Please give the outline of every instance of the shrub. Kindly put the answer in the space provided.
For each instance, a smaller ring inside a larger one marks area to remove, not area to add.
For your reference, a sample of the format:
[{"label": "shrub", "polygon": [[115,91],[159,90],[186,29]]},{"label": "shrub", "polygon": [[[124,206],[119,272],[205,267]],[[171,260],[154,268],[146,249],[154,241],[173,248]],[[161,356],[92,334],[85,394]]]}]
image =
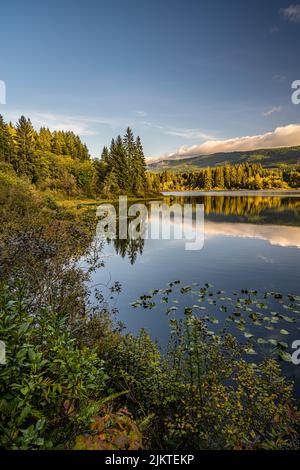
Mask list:
[{"label": "shrub", "polygon": [[142,449],[142,435],[136,423],[133,421],[131,416],[127,409],[122,409],[115,413],[108,410],[103,416],[97,416],[93,418],[93,421],[90,427],[90,432],[84,435],[78,436],[76,439],[75,450],[137,450]]},{"label": "shrub", "polygon": [[227,334],[213,336],[208,332],[204,321],[188,313],[183,321],[172,320],[172,340],[167,357],[162,356],[147,335],[143,331],[137,339],[129,335],[123,337],[117,348],[111,351],[106,366],[110,369],[110,384],[117,390],[130,390],[126,397],[126,404],[136,419],[150,418],[148,428],[143,435],[147,448],[176,449],[291,449],[299,447],[300,416],[293,399],[293,386],[282,376],[278,363],[271,359],[256,365],[245,362],[242,358],[242,349],[235,338]]},{"label": "shrub", "polygon": [[105,382],[106,376],[103,370],[103,363],[91,348],[79,348],[68,327],[66,318],[59,317],[50,308],[42,308],[33,316],[28,305],[18,293],[13,297],[3,291],[1,295],[0,320],[0,336],[6,345],[6,365],[0,366],[0,447],[8,449],[20,449],[49,448],[64,445],[77,434],[88,426],[90,415],[88,405],[99,398]]}]

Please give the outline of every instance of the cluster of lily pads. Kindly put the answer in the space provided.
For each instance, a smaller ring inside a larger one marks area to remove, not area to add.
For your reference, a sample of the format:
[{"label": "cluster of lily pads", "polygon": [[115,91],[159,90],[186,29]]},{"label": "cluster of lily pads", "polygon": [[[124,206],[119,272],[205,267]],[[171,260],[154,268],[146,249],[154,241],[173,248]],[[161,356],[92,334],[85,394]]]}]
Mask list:
[{"label": "cluster of lily pads", "polygon": [[201,287],[197,282],[190,285],[183,285],[179,279],[168,283],[164,289],[153,289],[148,293],[139,297],[136,301],[131,304],[133,308],[153,309],[165,303],[165,313],[169,316],[195,315],[208,323],[208,334],[213,335],[228,330],[240,339],[245,338],[244,350],[247,354],[254,355],[258,354],[269,355],[277,355],[282,361],[291,362],[291,355],[288,351],[292,341],[287,342],[286,338],[292,338],[300,329],[300,296],[292,294],[282,294],[278,292],[259,292],[255,290],[243,289],[228,296],[223,290],[217,290],[210,282]]}]

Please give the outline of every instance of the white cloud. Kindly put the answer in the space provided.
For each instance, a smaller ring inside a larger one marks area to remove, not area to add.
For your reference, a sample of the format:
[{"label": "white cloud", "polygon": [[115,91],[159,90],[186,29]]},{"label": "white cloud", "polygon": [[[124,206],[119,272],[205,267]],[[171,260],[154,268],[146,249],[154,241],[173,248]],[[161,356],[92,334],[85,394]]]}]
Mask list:
[{"label": "white cloud", "polygon": [[162,155],[156,159],[151,159],[152,161],[166,159],[174,159],[185,158],[197,155],[207,155],[219,152],[244,151],[266,148],[270,148],[300,145],[300,124],[291,124],[284,126],[275,128],[275,130],[259,135],[239,137],[221,140],[208,140],[203,143],[190,146],[182,146],[174,152]]},{"label": "white cloud", "polygon": [[187,139],[207,139],[211,138],[211,136],[198,129],[188,129],[174,128],[172,129],[166,129],[164,132],[165,134],[180,137]]},{"label": "white cloud", "polygon": [[273,114],[281,111],[281,106],[275,106],[271,108],[262,114],[266,117],[268,117]]},{"label": "white cloud", "polygon": [[21,115],[29,116],[32,123],[35,128],[48,127],[52,131],[59,130],[72,131],[76,134],[84,136],[90,136],[95,135],[98,133],[90,127],[91,120],[87,118],[81,117],[72,117],[67,115],[59,114],[46,113],[32,112],[28,112],[12,111],[5,114],[10,119],[15,121],[18,120]]},{"label": "white cloud", "polygon": [[157,125],[147,121],[143,121],[142,125],[143,124],[148,127],[154,128],[158,130],[162,133],[168,135],[179,137],[186,139],[212,139],[213,137],[212,135],[207,133],[200,129],[192,128],[176,128],[168,126]]},{"label": "white cloud", "polygon": [[284,18],[289,21],[295,23],[300,23],[300,4],[292,4],[285,8],[280,10],[281,13]]},{"label": "white cloud", "polygon": [[48,113],[26,110],[9,110],[4,113],[6,118],[13,121],[17,121],[21,115],[23,115],[30,118],[32,123],[35,128],[48,127],[51,131],[58,130],[72,131],[76,134],[83,136],[96,136],[99,132],[94,127],[97,125],[102,125],[109,126],[112,128],[117,128],[120,126],[125,126],[125,122],[114,118],[101,117],[85,116],[76,115],[72,116],[64,114]]}]

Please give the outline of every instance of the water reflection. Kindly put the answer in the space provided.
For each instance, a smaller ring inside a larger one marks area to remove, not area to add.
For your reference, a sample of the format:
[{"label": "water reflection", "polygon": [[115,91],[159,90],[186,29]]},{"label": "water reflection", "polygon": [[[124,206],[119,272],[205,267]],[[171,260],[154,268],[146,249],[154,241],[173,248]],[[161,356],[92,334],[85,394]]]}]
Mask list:
[{"label": "water reflection", "polygon": [[[205,242],[202,250],[194,251],[185,250],[185,240],[129,240],[112,240],[106,245],[105,268],[94,273],[93,284],[101,283],[106,285],[110,282],[118,281],[122,286],[122,291],[118,298],[119,319],[125,324],[128,330],[136,334],[141,328],[145,328],[159,344],[166,344],[169,333],[169,317],[164,314],[165,303],[158,304],[155,310],[135,310],[130,306],[137,298],[153,289],[163,288],[171,281],[179,278],[184,286],[195,282],[201,286],[208,282],[214,285],[216,289],[224,290],[230,297],[243,289],[249,289],[287,294],[299,294],[300,276],[300,197],[256,196],[207,196],[202,194],[199,198],[194,196],[165,198],[165,202],[171,203],[176,202],[195,204],[204,204],[205,214]],[[182,315],[184,307],[191,306],[183,301],[177,315]],[[298,340],[297,329],[293,333]],[[293,337],[292,333],[287,339],[291,341]],[[299,368],[291,374],[298,374]]]},{"label": "water reflection", "polygon": [[114,247],[115,253],[123,258],[128,258],[132,266],[135,263],[138,255],[142,255],[144,247],[145,240],[141,238],[133,239],[127,238],[129,239],[121,239],[117,238],[113,240],[107,240],[108,245],[112,245]]},{"label": "water reflection", "polygon": [[207,216],[211,215],[232,216],[245,219],[252,220],[254,216],[259,216],[272,222],[278,223],[278,219],[289,220],[289,225],[300,225],[300,197],[260,196],[226,196],[222,195],[218,196],[183,196],[172,196],[166,197],[166,201],[170,204],[174,202],[196,204],[204,204],[205,212]]},{"label": "water reflection", "polygon": [[[164,202],[170,205],[175,203],[184,204],[190,204],[195,208],[197,204],[203,204],[205,213],[205,240],[215,237],[222,236],[234,238],[243,238],[264,240],[275,246],[300,248],[300,197],[260,196],[229,196],[223,195],[211,196],[205,195],[195,196],[173,195],[164,198]],[[143,253],[145,242],[144,238],[131,239],[129,236],[126,240],[122,239],[107,240],[108,244],[113,247],[116,254],[128,259],[132,266]],[[129,226],[130,219],[126,222]],[[175,223],[174,219],[170,222]]]},{"label": "water reflection", "polygon": [[250,238],[268,241],[271,245],[275,245],[283,247],[293,247],[300,248],[300,228],[287,226],[275,225],[260,225],[241,223],[235,223],[217,222],[207,221],[205,225],[205,239],[208,239],[209,237],[222,236],[245,238]]}]

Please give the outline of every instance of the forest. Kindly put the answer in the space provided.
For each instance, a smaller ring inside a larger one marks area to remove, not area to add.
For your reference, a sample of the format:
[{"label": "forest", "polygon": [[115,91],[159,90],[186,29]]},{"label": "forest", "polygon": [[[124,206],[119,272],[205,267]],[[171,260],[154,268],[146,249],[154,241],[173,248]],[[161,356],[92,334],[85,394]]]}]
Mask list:
[{"label": "forest", "polygon": [[195,170],[187,172],[177,173],[170,171],[166,171],[159,173],[151,173],[149,176],[149,184],[151,188],[162,191],[206,190],[230,190],[247,189],[251,190],[268,189],[283,189],[296,188],[300,187],[300,168],[291,166],[283,168],[264,168],[261,164],[241,163],[241,164],[210,167]]},{"label": "forest", "polygon": [[93,198],[100,197],[109,197],[124,194],[139,196],[144,195],[147,189],[145,176],[146,168],[145,159],[140,138],[134,138],[132,131],[128,126],[124,139],[119,136],[112,141],[109,149],[104,147],[101,159],[92,159],[86,146],[77,135],[70,131],[51,131],[46,128],[41,128],[38,132],[34,129],[30,119],[21,116],[15,126],[11,123],[6,124],[0,115],[0,173],[9,177],[23,178],[39,190],[72,197],[80,196]]},{"label": "forest", "polygon": [[148,170],[140,136],[135,137],[129,126],[123,138],[120,135],[113,139],[109,147],[104,146],[99,158],[92,158],[86,146],[77,135],[70,131],[52,131],[43,127],[36,131],[30,120],[22,116],[15,125],[5,122],[0,114],[0,179],[14,181],[21,178],[38,190],[57,197],[77,198],[112,198],[125,194],[129,196],[143,197],[158,194],[163,191],[226,189],[230,190],[243,189],[287,189],[300,187],[300,167],[291,165],[278,168],[266,168],[259,164],[249,163],[202,168],[186,172],[165,171],[161,172],[153,172]]}]

